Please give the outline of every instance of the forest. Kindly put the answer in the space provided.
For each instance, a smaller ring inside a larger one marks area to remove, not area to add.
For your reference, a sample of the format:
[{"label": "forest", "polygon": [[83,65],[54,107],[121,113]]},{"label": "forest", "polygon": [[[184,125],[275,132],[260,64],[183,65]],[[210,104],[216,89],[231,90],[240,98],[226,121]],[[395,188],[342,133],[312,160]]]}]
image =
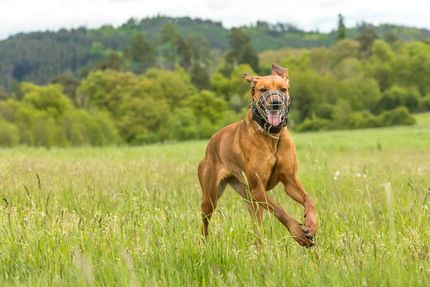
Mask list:
[{"label": "forest", "polygon": [[224,125],[242,119],[251,100],[249,84],[240,79],[243,72],[262,75],[270,73],[270,64],[274,62],[289,69],[292,100],[292,111],[288,127],[298,132],[337,129],[350,129],[415,124],[413,113],[430,112],[430,30],[384,24],[378,26],[362,23],[352,28],[345,28],[343,16],[338,14],[338,29],[329,33],[299,30],[294,24],[258,22],[252,25],[227,29],[220,23],[207,20],[184,18],[154,17],[140,20],[131,19],[120,27],[104,26],[97,29],[77,29],[19,34],[0,41],[0,146],[28,145],[49,147],[56,146],[138,144],[207,138]]}]

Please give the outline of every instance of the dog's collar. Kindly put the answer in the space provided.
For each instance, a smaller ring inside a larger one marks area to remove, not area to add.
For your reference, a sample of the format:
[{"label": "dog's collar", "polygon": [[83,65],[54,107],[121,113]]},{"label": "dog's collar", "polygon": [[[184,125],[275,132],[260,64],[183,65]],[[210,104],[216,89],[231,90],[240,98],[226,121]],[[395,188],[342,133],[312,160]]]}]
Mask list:
[{"label": "dog's collar", "polygon": [[255,103],[254,101],[252,104],[252,118],[260,129],[269,135],[278,133],[287,125],[288,115],[285,118],[285,119],[279,126],[275,127],[271,126],[266,120],[266,119],[261,116]]}]

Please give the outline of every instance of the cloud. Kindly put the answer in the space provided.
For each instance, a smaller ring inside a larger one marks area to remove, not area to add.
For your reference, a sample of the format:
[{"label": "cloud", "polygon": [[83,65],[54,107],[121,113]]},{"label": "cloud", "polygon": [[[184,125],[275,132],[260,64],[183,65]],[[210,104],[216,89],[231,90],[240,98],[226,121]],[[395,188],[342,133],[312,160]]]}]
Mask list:
[{"label": "cloud", "polygon": [[159,14],[171,16],[187,16],[222,21],[225,26],[229,27],[253,23],[258,20],[262,20],[270,22],[286,22],[294,24],[304,29],[326,31],[336,28],[337,22],[337,13],[343,13],[347,27],[363,21],[374,23],[389,23],[430,28],[430,18],[427,14],[430,6],[427,2],[418,0],[409,0],[406,5],[402,2],[383,0],[340,1],[336,0],[273,0],[269,1],[245,0],[230,1],[226,0],[190,0],[174,1],[158,0],[154,1],[142,0],[42,0],[0,0],[0,39],[19,32],[46,30],[56,30],[62,28],[70,28],[82,26],[97,27],[105,24],[120,25],[132,17],[142,18]]}]

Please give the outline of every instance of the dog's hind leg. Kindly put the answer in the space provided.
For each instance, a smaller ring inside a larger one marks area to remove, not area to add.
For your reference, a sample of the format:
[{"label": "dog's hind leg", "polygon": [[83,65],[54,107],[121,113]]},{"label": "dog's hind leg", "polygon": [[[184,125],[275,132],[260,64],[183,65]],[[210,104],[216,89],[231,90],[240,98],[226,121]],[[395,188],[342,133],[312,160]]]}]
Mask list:
[{"label": "dog's hind leg", "polygon": [[223,177],[217,172],[215,167],[206,165],[204,160],[199,164],[198,173],[202,191],[202,199],[201,203],[202,219],[203,223],[202,232],[205,237],[208,235],[208,227],[210,219],[217,205],[218,200],[222,194],[224,190],[226,184]]}]

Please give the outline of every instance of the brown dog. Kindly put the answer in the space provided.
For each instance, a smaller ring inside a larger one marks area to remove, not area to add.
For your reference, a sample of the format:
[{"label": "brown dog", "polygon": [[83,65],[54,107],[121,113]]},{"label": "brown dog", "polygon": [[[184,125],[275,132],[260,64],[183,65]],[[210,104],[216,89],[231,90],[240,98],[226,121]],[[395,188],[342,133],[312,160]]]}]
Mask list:
[{"label": "brown dog", "polygon": [[[251,83],[251,91],[253,102],[244,120],[225,127],[212,136],[208,144],[205,157],[200,163],[198,169],[198,175],[202,190],[202,201],[201,205],[203,221],[203,233],[207,237],[209,220],[226,185],[230,184],[242,197],[246,199],[253,218],[261,225],[264,208],[273,213],[288,230],[299,244],[308,247],[313,245],[312,239],[316,232],[316,215],[314,202],[306,192],[296,176],[297,168],[296,153],[294,144],[286,126],[290,99],[288,91],[289,86],[287,70],[272,64],[272,76],[250,76],[244,72],[243,78]],[[283,182],[285,191],[290,197],[304,206],[304,225],[300,224],[266,193],[276,186],[279,182]]]}]

